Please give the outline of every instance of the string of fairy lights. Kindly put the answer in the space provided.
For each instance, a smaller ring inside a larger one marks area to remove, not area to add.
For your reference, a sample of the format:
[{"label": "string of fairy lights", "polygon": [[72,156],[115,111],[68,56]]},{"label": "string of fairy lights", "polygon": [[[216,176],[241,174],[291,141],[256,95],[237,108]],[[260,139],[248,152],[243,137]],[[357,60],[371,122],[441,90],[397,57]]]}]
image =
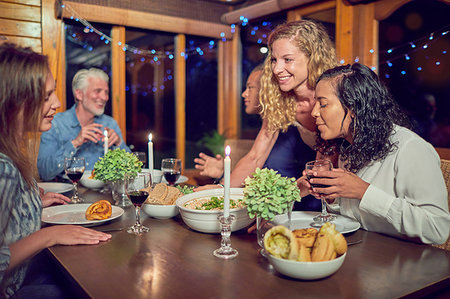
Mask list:
[{"label": "string of fairy lights", "polygon": [[[397,63],[411,61],[411,54],[420,51],[426,51],[434,43],[448,34],[450,28],[450,24],[420,38],[385,50],[377,51],[371,48],[368,52],[372,55],[378,55],[384,59],[378,62],[380,66],[386,64],[390,69]],[[175,52],[171,51],[156,49],[144,49],[119,41],[116,46],[120,47],[124,51],[134,54],[134,58],[129,62],[131,67],[138,63],[144,63],[159,64],[166,59],[171,60],[175,58]],[[84,34],[93,33],[98,34],[99,40],[107,44],[113,45],[113,39],[108,35],[102,32],[81,16],[68,4],[62,4],[61,7],[69,13],[70,19],[80,23],[84,26]],[[256,37],[256,44],[263,44],[267,43],[268,34],[272,29],[272,23],[267,21],[263,21],[258,25],[250,25],[247,17],[241,16],[239,25],[243,27],[249,26],[248,28],[250,35]],[[217,39],[205,43],[201,46],[195,46],[194,41],[189,41],[189,47],[179,54],[186,59],[190,56],[195,55],[203,56],[206,51],[216,51],[216,40],[219,40],[226,41],[225,33],[221,32]],[[83,37],[75,33],[67,35],[68,40],[90,51],[94,51],[95,47],[83,41]],[[447,54],[447,50],[440,51],[441,57],[433,56],[434,57],[424,56],[428,60],[433,60],[433,64],[438,68],[441,64],[441,59]],[[150,92],[156,92],[158,87],[148,85],[143,92],[144,95]],[[164,82],[172,79],[172,70],[167,70],[164,78]],[[341,59],[340,64],[359,62],[360,58],[356,56],[351,62]],[[424,69],[424,65],[417,65],[416,70],[420,72]],[[234,33],[237,25],[232,23],[230,30]],[[137,87],[126,88],[133,92],[137,92]],[[406,75],[407,71],[406,68],[400,71],[401,75]],[[267,48],[261,46],[261,52],[267,52]],[[158,89],[164,89],[164,85],[160,85]],[[386,73],[386,78],[390,78],[390,74]],[[376,66],[372,66],[372,70],[376,70]]]}]

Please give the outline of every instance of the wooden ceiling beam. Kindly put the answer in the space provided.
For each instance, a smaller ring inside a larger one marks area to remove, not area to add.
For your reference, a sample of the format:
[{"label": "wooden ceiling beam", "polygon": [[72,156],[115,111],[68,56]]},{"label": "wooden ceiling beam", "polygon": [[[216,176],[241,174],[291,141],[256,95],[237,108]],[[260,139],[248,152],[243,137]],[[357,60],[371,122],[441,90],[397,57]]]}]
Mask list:
[{"label": "wooden ceiling beam", "polygon": [[63,1],[64,9],[58,5],[59,11],[57,15],[63,18],[72,18],[70,8],[89,22],[95,22],[153,30],[200,36],[215,38],[220,38],[224,37],[228,39],[232,39],[231,27],[227,25],[190,19],[169,16],[138,11],[104,6],[87,4],[68,1]]}]

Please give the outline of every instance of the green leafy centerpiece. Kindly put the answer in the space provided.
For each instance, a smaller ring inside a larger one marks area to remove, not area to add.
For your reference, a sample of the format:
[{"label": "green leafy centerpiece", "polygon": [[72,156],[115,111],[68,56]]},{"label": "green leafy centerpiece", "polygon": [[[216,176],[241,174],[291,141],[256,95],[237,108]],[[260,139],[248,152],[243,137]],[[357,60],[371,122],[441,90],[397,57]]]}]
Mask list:
[{"label": "green leafy centerpiece", "polygon": [[122,149],[115,149],[107,152],[107,154],[99,159],[94,166],[94,170],[93,174],[95,179],[104,181],[105,182],[113,182],[124,179],[126,174],[133,176],[136,176],[138,172],[140,172],[143,164],[139,160],[137,156]]},{"label": "green leafy centerpiece", "polygon": [[282,177],[277,171],[268,168],[260,169],[258,168],[252,176],[245,179],[244,198],[245,204],[247,205],[248,213],[250,218],[259,217],[266,220],[272,220],[276,215],[285,213],[290,205],[295,201],[301,201],[300,191],[295,182],[295,178]]},{"label": "green leafy centerpiece", "polygon": [[257,218],[257,230],[258,242],[263,248],[264,225],[268,230],[267,222],[274,219],[274,216],[288,212],[290,222],[290,214],[294,201],[301,201],[300,191],[295,181],[295,178],[282,177],[277,171],[267,168],[261,169],[257,168],[255,172],[252,176],[245,179],[244,196],[244,201],[247,206],[248,214],[250,218]]},{"label": "green leafy centerpiece", "polygon": [[143,164],[139,160],[137,156],[122,149],[115,149],[109,151],[95,163],[93,174],[94,178],[111,184],[112,196],[117,206],[126,207],[133,205],[126,195],[124,188],[124,184],[125,174],[134,177],[140,172]]}]

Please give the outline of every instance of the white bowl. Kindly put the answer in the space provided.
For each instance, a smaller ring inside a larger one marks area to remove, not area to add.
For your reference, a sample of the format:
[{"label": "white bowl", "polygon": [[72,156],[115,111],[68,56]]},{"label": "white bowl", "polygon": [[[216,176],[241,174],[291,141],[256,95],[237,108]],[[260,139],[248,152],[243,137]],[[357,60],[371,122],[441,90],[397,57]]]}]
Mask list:
[{"label": "white bowl", "polygon": [[[154,168],[152,175],[152,183],[155,184],[160,183],[162,179],[163,173],[161,170],[155,169]],[[144,172],[149,172],[149,169],[147,168],[142,168],[141,171]]]},{"label": "white bowl", "polygon": [[[212,189],[200,191],[188,194],[181,197],[176,200],[176,204],[183,220],[191,229],[206,233],[220,233],[220,224],[217,218],[219,214],[223,213],[222,211],[212,210],[195,210],[184,207],[185,203],[193,199],[215,196],[224,196],[224,191],[223,187],[218,189]],[[230,209],[230,215],[234,215],[236,217],[231,226],[231,231],[236,231],[246,227],[254,221],[249,218],[246,207],[242,208]],[[243,199],[243,188],[230,188],[230,199]]]},{"label": "white bowl", "polygon": [[80,183],[84,186],[91,189],[99,189],[103,187],[104,187],[105,183],[103,181],[89,178],[91,175],[91,170],[85,170],[83,175],[81,179],[80,178]]},{"label": "white bowl", "polygon": [[337,271],[342,265],[345,259],[346,253],[343,254],[343,255],[335,259],[329,261],[321,262],[301,262],[283,259],[275,257],[271,254],[267,254],[270,262],[275,269],[280,273],[293,278],[307,280],[312,280],[324,278],[331,275]]},{"label": "white bowl", "polygon": [[178,215],[179,211],[176,205],[162,205],[146,204],[142,204],[142,209],[145,213],[151,217],[158,219],[168,219]]}]

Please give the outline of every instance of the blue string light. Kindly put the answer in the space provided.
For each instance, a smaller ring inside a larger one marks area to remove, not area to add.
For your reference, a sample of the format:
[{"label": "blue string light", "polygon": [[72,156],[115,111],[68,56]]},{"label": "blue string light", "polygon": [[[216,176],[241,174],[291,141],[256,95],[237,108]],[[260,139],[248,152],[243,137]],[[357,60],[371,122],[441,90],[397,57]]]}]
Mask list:
[{"label": "blue string light", "polygon": [[[89,22],[77,14],[77,13],[69,4],[65,4],[60,7],[64,9],[71,15],[70,19],[74,20],[74,19],[84,25],[85,29],[84,33],[95,33],[99,35],[99,39],[103,41],[107,44],[112,41],[112,38],[103,33],[90,24]],[[129,51],[135,54],[154,57],[158,57],[158,64],[160,63],[160,59],[167,57],[170,59],[174,59],[174,55],[168,51],[157,51],[153,49],[151,51],[147,50],[142,50],[130,45],[118,41],[117,45],[120,46],[123,51]],[[224,32],[221,32],[220,35],[222,41],[227,41],[226,37]],[[209,49],[213,49],[215,45],[215,41],[211,41],[208,46]],[[202,51],[194,51],[191,53],[196,53],[199,55],[203,55],[205,51],[201,50]],[[186,51],[186,55],[182,55],[187,59],[189,51]],[[234,24],[230,26],[234,30],[236,25]],[[242,20],[248,22],[248,19],[244,18]],[[65,30],[67,27],[65,24]],[[76,35],[73,36],[75,39]]]}]

